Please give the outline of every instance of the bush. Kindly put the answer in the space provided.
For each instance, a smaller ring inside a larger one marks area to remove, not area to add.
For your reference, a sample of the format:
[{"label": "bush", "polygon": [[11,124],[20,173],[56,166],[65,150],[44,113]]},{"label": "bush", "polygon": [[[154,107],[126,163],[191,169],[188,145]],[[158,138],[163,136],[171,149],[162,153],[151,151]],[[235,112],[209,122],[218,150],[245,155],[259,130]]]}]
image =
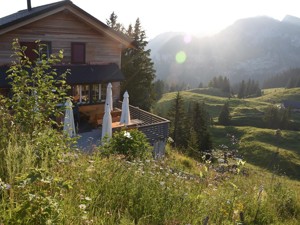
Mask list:
[{"label": "bush", "polygon": [[115,154],[119,154],[124,155],[127,160],[132,160],[136,158],[143,159],[147,158],[150,154],[150,146],[146,137],[144,133],[141,132],[136,129],[134,129],[129,131],[123,130],[119,132],[115,132],[109,142],[105,145],[104,146],[104,152],[109,152]]}]

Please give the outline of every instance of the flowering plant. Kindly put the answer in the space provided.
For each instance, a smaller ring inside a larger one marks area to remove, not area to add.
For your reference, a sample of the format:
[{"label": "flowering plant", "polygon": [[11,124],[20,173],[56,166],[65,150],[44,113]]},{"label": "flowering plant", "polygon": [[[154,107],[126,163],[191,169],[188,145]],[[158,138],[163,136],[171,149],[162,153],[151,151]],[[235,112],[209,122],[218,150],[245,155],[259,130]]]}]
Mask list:
[{"label": "flowering plant", "polygon": [[127,160],[132,160],[136,158],[143,159],[150,155],[150,146],[146,137],[142,132],[136,129],[133,129],[129,131],[123,130],[114,133],[109,143],[109,147],[110,147],[112,153],[124,155]]}]

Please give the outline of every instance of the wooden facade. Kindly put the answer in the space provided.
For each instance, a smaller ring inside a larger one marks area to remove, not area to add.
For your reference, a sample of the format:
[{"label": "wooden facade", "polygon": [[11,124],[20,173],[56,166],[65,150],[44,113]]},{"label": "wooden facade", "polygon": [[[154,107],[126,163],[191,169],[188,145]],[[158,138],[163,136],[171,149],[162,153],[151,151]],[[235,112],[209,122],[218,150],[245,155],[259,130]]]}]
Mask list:
[{"label": "wooden facade", "polygon": [[[123,49],[131,46],[131,40],[123,35],[116,32],[69,1],[65,0],[60,2],[34,8],[29,8],[18,12],[12,15],[5,17],[0,20],[0,66],[11,64],[12,46],[13,39],[18,38],[20,43],[32,43],[38,40],[49,44],[51,53],[57,53],[62,49],[64,52],[64,58],[61,64],[73,66],[74,60],[74,54],[72,46],[79,43],[84,47],[84,60],[79,64],[84,64],[88,67],[90,65],[99,65],[116,64],[120,69],[121,63],[121,53]],[[113,100],[118,101],[120,97],[120,80],[114,79],[110,81],[106,79],[103,88],[108,82],[112,82]],[[83,81],[77,85],[88,84]],[[2,92],[8,92],[2,86]],[[82,74],[82,77],[88,76],[88,74]],[[6,21],[6,24],[1,22]]]},{"label": "wooden facade", "polygon": [[86,23],[76,16],[66,11],[63,11],[34,22],[4,34],[0,36],[0,60],[1,64],[10,63],[11,59],[10,57],[12,53],[11,46],[12,41],[14,38],[18,38],[20,42],[33,42],[37,40],[51,42],[52,52],[55,53],[62,49],[64,50],[64,63],[71,63],[71,43],[85,43],[86,47],[86,64],[100,64],[115,63],[120,66],[121,62],[120,55],[121,55],[122,47],[117,41],[110,39],[104,34],[87,25]]}]

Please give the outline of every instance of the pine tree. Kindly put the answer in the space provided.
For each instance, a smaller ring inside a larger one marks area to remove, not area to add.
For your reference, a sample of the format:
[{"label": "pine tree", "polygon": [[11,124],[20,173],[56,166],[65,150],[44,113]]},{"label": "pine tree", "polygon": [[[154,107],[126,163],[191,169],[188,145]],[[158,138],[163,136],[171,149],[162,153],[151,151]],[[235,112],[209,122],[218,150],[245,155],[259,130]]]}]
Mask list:
[{"label": "pine tree", "polygon": [[139,19],[136,20],[134,27],[133,28],[131,24],[126,31],[121,24],[117,22],[117,17],[113,12],[108,21],[107,19],[107,24],[111,27],[117,31],[121,31],[128,36],[133,40],[133,48],[128,48],[123,51],[121,60],[122,62],[121,69],[125,77],[125,81],[121,85],[121,94],[127,90],[130,95],[130,100],[131,104],[139,107],[145,110],[149,111],[153,102],[154,102],[155,97],[153,89],[153,83],[155,75],[154,65],[150,57],[150,49],[146,50],[147,43],[145,31],[143,30]]},{"label": "pine tree", "polygon": [[243,79],[242,82],[240,84],[238,92],[238,96],[236,97],[241,98],[245,98],[246,86],[245,82]]},{"label": "pine tree", "polygon": [[264,113],[264,117],[263,120],[264,120],[268,128],[276,129],[279,128],[279,124],[280,118],[278,108],[275,106],[270,106],[267,108],[266,109]]},{"label": "pine tree", "polygon": [[134,40],[133,44],[135,48],[127,49],[122,53],[122,70],[125,76],[125,82],[121,86],[122,92],[128,91],[131,95],[130,99],[132,104],[141,108],[145,110],[149,111],[153,102],[155,98],[153,88],[153,81],[155,77],[155,71],[153,68],[153,63],[150,57],[150,50],[145,50],[148,43],[145,39],[146,37],[145,31],[142,28],[138,18],[133,29],[130,25],[127,31],[127,35],[128,35]]},{"label": "pine tree", "polygon": [[230,115],[229,104],[227,101],[223,106],[218,118],[218,120],[219,124],[224,125],[225,125],[225,126],[230,124],[231,117]]},{"label": "pine tree", "polygon": [[180,92],[177,92],[174,102],[170,109],[168,116],[171,122],[170,131],[172,139],[173,137],[175,147],[184,147],[185,145],[186,139],[184,129],[185,131],[184,122],[185,118],[184,107],[184,103],[182,98],[180,94]]},{"label": "pine tree", "polygon": [[204,103],[200,104],[199,103],[195,103],[193,110],[192,117],[192,122],[193,128],[196,133],[198,142],[198,151],[200,152],[210,150],[212,147],[212,143],[211,136],[209,132],[209,118],[210,118],[208,113],[205,109],[205,105]]},{"label": "pine tree", "polygon": [[120,32],[124,33],[125,31],[125,29],[123,25],[117,21],[117,15],[113,12],[110,16],[110,18],[106,20],[106,24],[113,29],[119,32]]}]

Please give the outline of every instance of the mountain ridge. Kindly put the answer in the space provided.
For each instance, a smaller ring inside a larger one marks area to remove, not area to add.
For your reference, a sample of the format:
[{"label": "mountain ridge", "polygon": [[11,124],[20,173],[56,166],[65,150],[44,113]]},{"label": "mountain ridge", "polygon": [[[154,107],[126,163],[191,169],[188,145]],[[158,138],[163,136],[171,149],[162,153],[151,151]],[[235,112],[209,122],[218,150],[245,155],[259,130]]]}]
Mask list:
[{"label": "mountain ridge", "polygon": [[[154,63],[157,74],[157,78],[172,82],[183,82],[196,86],[201,82],[207,83],[212,77],[220,75],[225,76],[234,81],[238,82],[243,79],[253,78],[262,81],[271,76],[300,65],[300,19],[292,16],[287,16],[281,21],[265,16],[260,16],[238,20],[230,26],[214,35],[206,37],[200,37],[191,35],[187,38],[184,33],[175,33],[161,34],[159,39],[153,38],[148,45],[151,50],[151,57]],[[175,62],[175,57],[178,52],[184,52],[186,55],[186,61],[180,64]]]}]

